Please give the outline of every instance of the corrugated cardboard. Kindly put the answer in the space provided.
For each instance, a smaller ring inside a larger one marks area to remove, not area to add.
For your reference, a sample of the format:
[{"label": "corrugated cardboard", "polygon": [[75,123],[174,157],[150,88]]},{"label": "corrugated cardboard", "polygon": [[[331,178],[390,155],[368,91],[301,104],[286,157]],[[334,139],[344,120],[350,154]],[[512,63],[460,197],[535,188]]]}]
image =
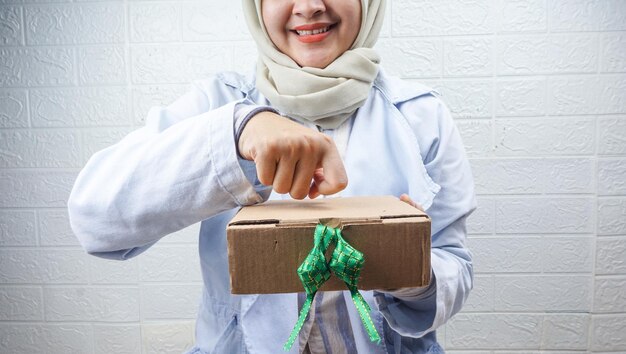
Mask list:
[{"label": "corrugated cardboard", "polygon": [[[253,294],[303,292],[303,288],[296,271],[313,246],[313,236],[316,225],[320,223],[335,227],[342,227],[342,234],[345,240],[365,255],[365,263],[358,285],[359,289],[367,290],[427,286],[430,279],[430,219],[424,212],[412,207],[395,197],[373,197],[332,198],[297,201],[293,200],[271,201],[261,204],[242,208],[230,223],[227,229],[231,290],[232,294]],[[320,290],[345,290],[347,286],[333,275]],[[330,258],[332,245],[326,253]]]}]

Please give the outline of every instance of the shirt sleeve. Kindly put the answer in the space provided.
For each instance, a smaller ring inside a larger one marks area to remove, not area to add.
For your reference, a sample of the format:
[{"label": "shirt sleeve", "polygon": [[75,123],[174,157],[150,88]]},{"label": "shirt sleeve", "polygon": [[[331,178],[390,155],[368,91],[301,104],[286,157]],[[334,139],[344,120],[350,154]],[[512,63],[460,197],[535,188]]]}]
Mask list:
[{"label": "shirt sleeve", "polygon": [[68,208],[71,227],[85,250],[89,253],[106,258],[126,259],[141,253],[162,237],[227,210],[240,206],[262,202],[269,196],[269,192],[249,181],[237,156],[234,138],[234,111],[237,100],[215,109],[204,91],[195,86],[191,91],[169,106],[152,108],[147,117],[145,126],[129,134],[118,143],[93,155],[77,177],[68,202]]},{"label": "shirt sleeve", "polygon": [[393,330],[404,336],[419,338],[435,330],[460,310],[468,296],[473,284],[472,256],[466,245],[466,220],[476,207],[472,174],[459,133],[448,110],[438,98],[431,96],[408,102],[399,107],[404,114],[416,117],[411,123],[419,138],[420,149],[427,172],[441,188],[427,212],[431,218],[431,230],[432,238],[431,261],[432,273],[430,286],[426,288],[409,289],[392,293],[377,292],[375,296],[379,309]]}]

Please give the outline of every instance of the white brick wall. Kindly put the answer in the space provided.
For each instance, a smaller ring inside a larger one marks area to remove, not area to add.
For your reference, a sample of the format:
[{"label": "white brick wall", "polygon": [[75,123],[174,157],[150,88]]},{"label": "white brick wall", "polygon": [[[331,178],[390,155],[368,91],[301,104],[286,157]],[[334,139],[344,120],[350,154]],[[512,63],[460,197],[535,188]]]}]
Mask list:
[{"label": "white brick wall", "polygon": [[[626,0],[391,0],[379,45],[387,71],[417,82],[424,82],[440,90],[454,115],[468,150],[476,180],[479,208],[469,222],[470,244],[475,256],[476,286],[464,310],[439,332],[442,343],[451,353],[518,353],[626,352]],[[0,353],[178,353],[193,344],[193,323],[201,285],[196,248],[197,225],[167,238],[140,257],[126,262],[112,262],[84,255],[68,226],[65,204],[76,174],[92,153],[117,141],[143,121],[149,106],[168,103],[184,92],[189,81],[223,70],[249,70],[257,56],[242,19],[239,1],[195,0],[174,1],[0,0],[0,315]]]}]

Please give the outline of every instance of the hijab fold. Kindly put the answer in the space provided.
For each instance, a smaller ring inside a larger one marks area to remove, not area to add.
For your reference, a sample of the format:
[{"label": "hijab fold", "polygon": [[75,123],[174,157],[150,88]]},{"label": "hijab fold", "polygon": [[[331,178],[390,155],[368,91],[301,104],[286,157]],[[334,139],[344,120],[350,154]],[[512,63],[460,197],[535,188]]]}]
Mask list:
[{"label": "hijab fold", "polygon": [[361,0],[362,16],[360,30],[352,47],[341,55],[325,68],[301,67],[291,58],[277,49],[270,39],[263,23],[261,9],[261,0],[243,0],[243,9],[247,24],[259,50],[259,59],[257,64],[256,87],[282,114],[298,120],[311,122],[325,129],[333,129],[339,126],[357,109],[365,102],[374,80],[378,74],[379,55],[372,48],[377,41],[384,17],[385,0]]}]

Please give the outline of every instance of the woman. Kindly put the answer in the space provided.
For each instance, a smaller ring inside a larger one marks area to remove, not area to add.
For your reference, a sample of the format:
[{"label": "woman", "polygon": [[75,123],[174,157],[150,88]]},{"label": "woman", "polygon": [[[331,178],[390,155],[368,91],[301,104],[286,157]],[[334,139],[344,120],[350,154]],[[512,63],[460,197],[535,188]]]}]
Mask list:
[{"label": "woman", "polygon": [[471,254],[465,247],[465,220],[475,207],[472,178],[459,135],[446,108],[430,89],[387,76],[378,68],[379,57],[373,49],[383,20],[384,0],[243,0],[247,23],[261,53],[256,74],[245,76],[227,72],[197,83],[191,91],[167,108],[152,108],[145,127],[132,133],[117,144],[95,154],[78,177],[68,203],[72,227],[88,253],[107,258],[126,259],[140,254],[162,237],[202,220],[199,243],[204,289],[196,327],[196,346],[190,353],[279,353],[296,320],[303,294],[230,296],[225,235],[226,225],[240,206],[263,202],[269,198],[313,198],[321,195],[401,195],[404,201],[425,209],[432,218],[432,282],[427,288],[361,292],[372,308],[372,318],[383,339],[380,344],[370,342],[350,301],[349,292],[319,293],[306,324],[291,352],[401,353],[440,353],[434,331],[460,309],[472,286]]}]

